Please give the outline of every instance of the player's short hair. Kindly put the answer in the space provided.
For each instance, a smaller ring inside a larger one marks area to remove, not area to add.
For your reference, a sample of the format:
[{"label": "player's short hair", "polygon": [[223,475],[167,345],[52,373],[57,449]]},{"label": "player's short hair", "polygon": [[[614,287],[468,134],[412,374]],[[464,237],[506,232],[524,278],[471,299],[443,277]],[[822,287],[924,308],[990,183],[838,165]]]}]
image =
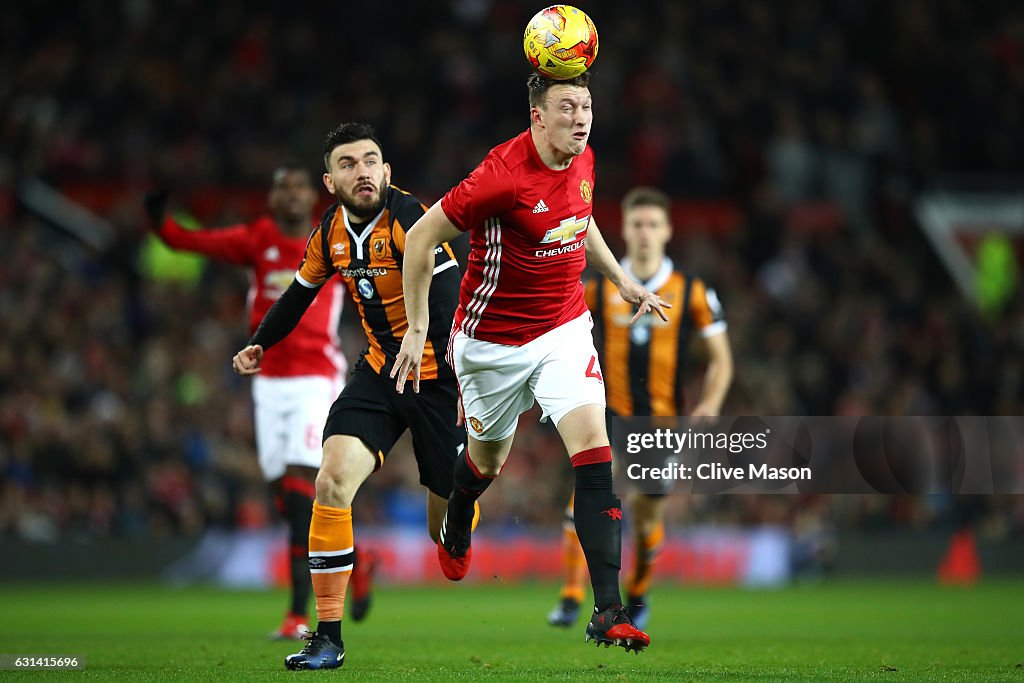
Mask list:
[{"label": "player's short hair", "polygon": [[295,159],[286,159],[276,166],[272,174],[272,184],[276,184],[287,174],[297,172],[304,174],[308,182],[313,185],[313,175],[308,167],[301,164]]},{"label": "player's short hair", "polygon": [[341,145],[362,140],[370,140],[376,144],[383,154],[383,147],[376,135],[375,129],[369,124],[354,122],[347,122],[339,125],[328,133],[325,139],[323,150],[323,156],[326,169],[330,172],[330,156],[334,149]]},{"label": "player's short hair", "polygon": [[644,206],[653,206],[663,209],[667,215],[670,214],[671,202],[667,194],[655,188],[642,186],[638,186],[628,191],[622,200],[621,209],[623,213],[633,208]]},{"label": "player's short hair", "polygon": [[590,75],[589,70],[571,79],[565,80],[556,80],[547,78],[535,72],[528,77],[527,84],[529,95],[529,103],[531,107],[541,107],[545,104],[548,90],[552,87],[558,85],[567,85],[581,87],[585,88],[589,87]]}]

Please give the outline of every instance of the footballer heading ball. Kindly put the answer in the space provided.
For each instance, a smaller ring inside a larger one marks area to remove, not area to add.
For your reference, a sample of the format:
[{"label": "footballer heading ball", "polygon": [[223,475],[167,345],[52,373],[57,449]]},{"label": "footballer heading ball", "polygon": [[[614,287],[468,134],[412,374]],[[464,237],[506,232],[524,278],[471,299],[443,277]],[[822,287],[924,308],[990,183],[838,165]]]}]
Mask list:
[{"label": "footballer heading ball", "polygon": [[541,75],[554,80],[569,80],[583,73],[593,64],[598,52],[598,35],[594,24],[585,12],[569,5],[553,5],[538,12],[529,22],[524,34],[524,51],[529,62]]}]

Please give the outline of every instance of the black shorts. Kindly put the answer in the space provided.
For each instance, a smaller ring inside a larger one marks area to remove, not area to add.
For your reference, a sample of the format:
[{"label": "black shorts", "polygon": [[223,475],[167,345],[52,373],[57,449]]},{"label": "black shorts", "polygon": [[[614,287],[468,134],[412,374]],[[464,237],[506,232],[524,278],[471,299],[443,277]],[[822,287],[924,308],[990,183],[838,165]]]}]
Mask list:
[{"label": "black shorts", "polygon": [[407,428],[411,431],[414,453],[418,464],[420,483],[439,496],[447,498],[452,491],[454,464],[467,445],[465,428],[457,425],[458,382],[453,378],[421,381],[419,395],[413,392],[411,381],[407,383],[404,394],[396,393],[394,380],[379,375],[362,359],[356,366],[342,392],[331,408],[325,425],[323,440],[335,435],[350,435],[361,439],[378,458],[380,464]]}]

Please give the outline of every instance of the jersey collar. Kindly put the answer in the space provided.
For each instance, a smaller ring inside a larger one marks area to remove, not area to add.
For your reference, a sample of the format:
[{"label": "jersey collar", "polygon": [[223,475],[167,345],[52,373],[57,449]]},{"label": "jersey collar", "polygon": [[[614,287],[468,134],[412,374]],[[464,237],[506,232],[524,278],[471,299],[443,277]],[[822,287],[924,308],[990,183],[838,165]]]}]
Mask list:
[{"label": "jersey collar", "polygon": [[347,231],[352,237],[356,246],[356,258],[361,261],[364,257],[364,244],[366,239],[372,232],[377,223],[387,209],[387,203],[377,215],[366,224],[361,234],[356,234],[351,226],[347,209],[338,203],[343,213],[343,219]]},{"label": "jersey collar", "polygon": [[626,273],[629,278],[644,286],[648,291],[655,292],[665,285],[673,271],[674,265],[670,257],[664,256],[660,267],[648,281],[643,281],[635,275],[631,267],[631,263],[629,258],[625,257],[621,260],[620,265]]}]

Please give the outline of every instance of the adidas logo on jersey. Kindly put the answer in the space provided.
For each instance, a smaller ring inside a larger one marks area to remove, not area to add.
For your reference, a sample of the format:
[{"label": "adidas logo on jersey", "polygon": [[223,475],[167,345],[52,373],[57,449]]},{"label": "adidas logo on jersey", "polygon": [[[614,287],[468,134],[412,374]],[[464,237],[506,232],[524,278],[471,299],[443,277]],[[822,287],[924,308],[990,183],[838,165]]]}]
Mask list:
[{"label": "adidas logo on jersey", "polygon": [[537,214],[549,211],[549,207],[546,204],[542,198],[535,206],[532,210],[532,214]]}]

